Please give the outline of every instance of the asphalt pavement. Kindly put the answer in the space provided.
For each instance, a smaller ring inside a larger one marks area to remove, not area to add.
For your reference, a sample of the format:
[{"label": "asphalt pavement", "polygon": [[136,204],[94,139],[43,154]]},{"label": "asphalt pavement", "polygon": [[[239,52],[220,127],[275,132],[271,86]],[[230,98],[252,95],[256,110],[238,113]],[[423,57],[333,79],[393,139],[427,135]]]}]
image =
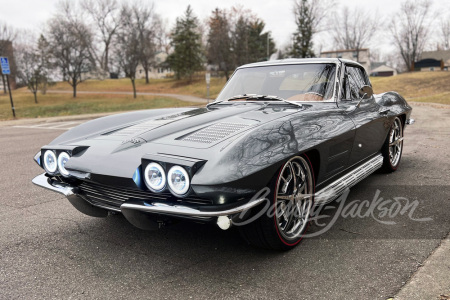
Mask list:
[{"label": "asphalt pavement", "polygon": [[[109,299],[114,298],[181,299],[387,299],[396,296],[400,299],[439,299],[440,295],[450,295],[450,272],[448,265],[450,246],[447,240],[450,228],[450,109],[421,105],[412,107],[416,123],[406,128],[403,155],[400,168],[393,174],[375,173],[353,188],[344,203],[357,205],[363,200],[383,199],[392,201],[384,205],[391,210],[379,210],[363,217],[351,212],[350,206],[343,212],[335,202],[322,212],[325,224],[335,215],[339,215],[331,227],[320,235],[303,240],[299,246],[288,252],[276,252],[253,248],[244,242],[235,228],[224,232],[215,226],[187,223],[181,223],[155,231],[142,231],[132,226],[120,215],[111,215],[103,219],[88,217],[76,211],[64,197],[33,185],[30,180],[43,171],[31,160],[41,147],[66,130],[76,125],[74,119],[47,121],[43,127],[39,121],[11,121],[0,128],[0,299]],[[396,213],[391,204],[398,202],[403,214]],[[322,231],[321,224],[312,224],[311,232]],[[430,279],[435,284],[423,284]]]}]

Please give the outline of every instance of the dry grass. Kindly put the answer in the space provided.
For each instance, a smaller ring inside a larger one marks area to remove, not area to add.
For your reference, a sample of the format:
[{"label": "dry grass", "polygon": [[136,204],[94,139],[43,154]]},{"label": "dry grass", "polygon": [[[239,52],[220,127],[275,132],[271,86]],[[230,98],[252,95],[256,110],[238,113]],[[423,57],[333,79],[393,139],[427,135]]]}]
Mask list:
[{"label": "dry grass", "polygon": [[[38,104],[34,103],[33,95],[24,89],[13,91],[13,97],[16,110],[16,116],[19,118],[30,118],[73,115],[106,112],[122,111],[144,109],[148,109],[170,107],[178,107],[192,105],[198,105],[198,103],[191,103],[169,98],[153,96],[138,96],[136,100],[130,95],[92,94],[94,95],[84,94],[79,94],[75,100],[70,94],[54,94],[38,95]],[[12,115],[9,96],[2,93],[0,95],[0,120],[12,119]]]},{"label": "dry grass", "polygon": [[373,85],[375,94],[389,91],[395,91],[404,96],[407,100],[421,102],[431,102],[445,104],[450,104],[450,72],[415,72],[413,73],[406,73],[391,77],[372,77],[371,81]]},{"label": "dry grass", "polygon": [[[166,97],[154,96],[139,96],[134,100],[131,95],[97,94],[78,94],[77,98],[73,98],[71,94],[65,93],[59,94],[49,93],[45,95],[38,95],[38,104],[34,103],[33,95],[25,88],[21,88],[12,92],[15,104],[17,117],[22,118],[30,118],[71,115],[106,112],[121,111],[170,107],[176,107],[192,105],[199,105],[199,103],[190,103]],[[145,84],[145,79],[135,81],[138,92],[168,93],[190,95],[206,98],[206,86],[204,76],[199,76],[191,82],[185,80],[165,79],[151,79],[149,84]],[[88,80],[79,84],[77,91],[132,92],[131,80],[126,79]],[[0,120],[11,119],[12,114],[8,95],[0,94]],[[210,94],[210,98],[215,98],[227,80],[223,78],[215,78],[211,78]],[[66,82],[59,82],[49,88],[50,90],[59,91],[72,91],[71,86]]]},{"label": "dry grass", "polygon": [[[162,79],[151,79],[149,84],[145,84],[145,80],[143,79],[136,80],[136,88],[138,92],[170,93],[175,94],[191,95],[199,97],[206,98],[206,85],[204,77],[197,77],[190,82],[186,80],[177,80],[172,78]],[[128,92],[132,92],[132,88],[131,81],[126,78],[121,79],[108,79],[100,81],[98,80],[88,80],[81,83],[78,87],[78,91],[107,91]],[[211,77],[210,93],[210,97],[215,98],[218,94],[226,82],[225,78],[221,78]],[[52,90],[62,90],[66,91],[71,90],[71,86],[65,82],[60,82],[49,88]]]}]

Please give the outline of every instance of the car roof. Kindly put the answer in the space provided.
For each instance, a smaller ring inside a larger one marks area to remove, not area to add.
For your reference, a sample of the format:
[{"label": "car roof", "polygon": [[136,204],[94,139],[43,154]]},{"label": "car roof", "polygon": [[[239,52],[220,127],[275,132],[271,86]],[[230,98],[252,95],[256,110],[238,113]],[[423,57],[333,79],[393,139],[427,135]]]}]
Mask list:
[{"label": "car roof", "polygon": [[345,59],[335,58],[305,58],[301,59],[295,58],[288,58],[290,59],[273,60],[254,63],[243,65],[237,68],[238,69],[251,67],[270,66],[278,65],[295,64],[300,64],[321,63],[338,63],[342,62],[348,64],[352,64],[357,65],[362,67],[358,62]]}]

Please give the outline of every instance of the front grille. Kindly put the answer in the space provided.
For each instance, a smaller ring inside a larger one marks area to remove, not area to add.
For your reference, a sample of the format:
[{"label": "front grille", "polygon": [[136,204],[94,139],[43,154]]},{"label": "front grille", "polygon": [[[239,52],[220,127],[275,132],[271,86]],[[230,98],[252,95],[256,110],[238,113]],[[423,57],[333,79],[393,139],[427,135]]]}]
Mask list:
[{"label": "front grille", "polygon": [[237,132],[249,126],[249,125],[245,124],[231,123],[218,123],[211,126],[202,129],[193,133],[182,138],[182,140],[187,141],[202,143],[210,143],[221,140],[227,137],[232,134]]},{"label": "front grille", "polygon": [[189,203],[199,205],[211,205],[213,201],[196,198],[177,198],[169,193],[163,193],[159,194],[148,191],[144,191],[136,189],[129,189],[120,187],[116,187],[100,184],[85,181],[78,186],[81,191],[83,196],[93,203],[98,203],[104,205],[115,207],[119,207],[126,201],[133,200],[167,202]]}]

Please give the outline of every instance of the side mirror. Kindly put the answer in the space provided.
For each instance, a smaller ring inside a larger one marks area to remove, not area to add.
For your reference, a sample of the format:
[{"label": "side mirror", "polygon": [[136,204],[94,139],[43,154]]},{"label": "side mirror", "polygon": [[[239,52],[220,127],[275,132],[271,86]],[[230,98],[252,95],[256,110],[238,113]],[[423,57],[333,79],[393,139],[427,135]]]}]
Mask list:
[{"label": "side mirror", "polygon": [[366,85],[364,85],[359,91],[360,100],[361,99],[368,99],[372,97],[373,95],[373,90],[370,86]]}]

